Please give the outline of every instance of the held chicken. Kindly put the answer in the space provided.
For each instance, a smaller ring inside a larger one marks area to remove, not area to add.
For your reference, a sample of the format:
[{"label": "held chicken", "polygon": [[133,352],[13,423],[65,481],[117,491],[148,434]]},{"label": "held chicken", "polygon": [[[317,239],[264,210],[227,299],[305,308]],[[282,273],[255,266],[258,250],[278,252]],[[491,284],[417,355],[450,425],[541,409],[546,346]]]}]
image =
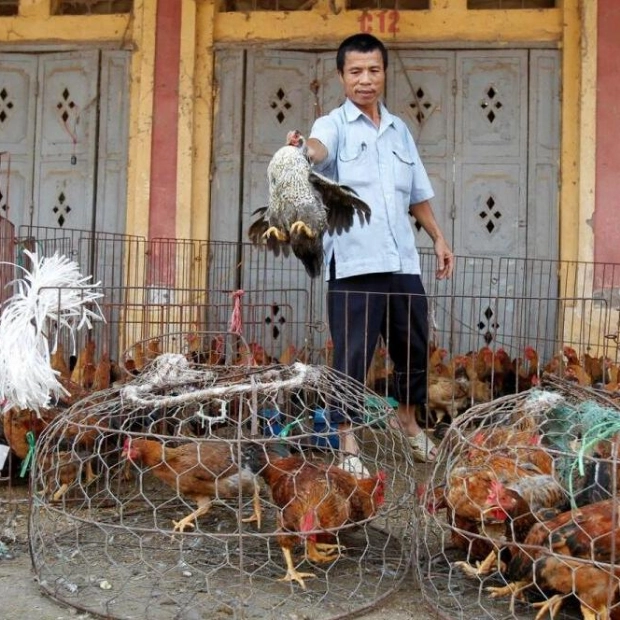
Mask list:
[{"label": "held chicken", "polygon": [[175,447],[165,446],[161,441],[138,438],[127,438],[124,444],[122,455],[135,464],[145,466],[150,473],[182,495],[196,502],[199,507],[190,514],[174,524],[174,531],[182,532],[188,527],[194,527],[198,518],[210,511],[213,499],[235,499],[241,493],[253,496],[253,513],[251,517],[241,519],[242,522],[256,522],[259,530],[261,523],[260,489],[255,475],[250,469],[236,462],[232,445],[222,441],[188,442]]},{"label": "held chicken", "polygon": [[289,456],[286,447],[274,444],[268,452],[256,447],[250,465],[254,471],[260,474],[270,488],[273,501],[281,509],[278,516],[279,530],[278,541],[285,559],[287,571],[281,581],[295,581],[306,590],[304,579],[314,577],[314,573],[298,572],[293,561],[293,546],[302,539],[305,544],[305,555],[308,560],[318,563],[330,562],[338,558],[345,547],[337,543],[337,532],[348,524],[357,524],[372,518],[385,501],[385,489],[386,473],[381,471],[374,476],[366,478],[358,478],[342,469],[319,462],[310,462],[299,456]]},{"label": "held chicken", "polygon": [[301,261],[310,277],[318,277],[323,261],[322,237],[325,231],[340,233],[354,225],[354,215],[358,215],[361,224],[370,220],[370,208],[352,189],[338,184],[312,170],[305,153],[305,140],[298,130],[287,134],[287,144],[275,153],[268,166],[267,173],[269,184],[269,205],[255,211],[259,216],[249,229],[248,234],[253,243],[259,245],[266,242],[268,248],[277,256],[281,249],[286,256],[291,248],[296,257]]}]

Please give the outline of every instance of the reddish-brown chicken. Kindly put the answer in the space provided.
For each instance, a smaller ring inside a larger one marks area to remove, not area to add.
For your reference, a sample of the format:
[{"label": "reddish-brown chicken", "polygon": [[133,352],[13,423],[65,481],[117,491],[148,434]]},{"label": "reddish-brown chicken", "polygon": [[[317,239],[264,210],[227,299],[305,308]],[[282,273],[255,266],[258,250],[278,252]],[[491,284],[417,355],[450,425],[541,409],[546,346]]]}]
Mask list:
[{"label": "reddish-brown chicken", "polygon": [[508,566],[507,577],[511,582],[506,587],[488,588],[492,597],[507,595],[520,598],[529,589],[549,593],[549,599],[535,605],[541,609],[537,617],[545,617],[548,613],[555,618],[565,598],[574,595],[579,602],[584,620],[597,620],[610,617],[609,603],[618,603],[620,570],[615,561],[620,555],[620,524],[618,518],[620,507],[617,499],[610,499],[587,505],[578,509],[565,512],[533,526],[524,541],[523,548],[515,553]]},{"label": "reddish-brown chicken", "polygon": [[33,411],[13,408],[4,413],[3,426],[4,434],[8,444],[14,454],[21,459],[25,459],[28,453],[30,446],[27,439],[27,433],[32,431],[35,440],[54,418],[57,412],[57,409],[42,409],[40,417]]},{"label": "reddish-brown chicken", "polygon": [[253,516],[241,520],[244,522],[256,521],[259,529],[261,522],[261,511],[258,482],[252,471],[244,466],[239,466],[235,459],[233,446],[223,441],[188,442],[175,447],[165,446],[161,441],[138,438],[128,438],[125,442],[122,454],[132,462],[146,466],[149,472],[176,491],[198,503],[198,508],[190,514],[174,524],[174,530],[183,532],[186,527],[195,527],[194,521],[208,512],[214,499],[231,499],[238,498],[240,493],[253,495]]},{"label": "reddish-brown chicken", "polygon": [[251,465],[254,470],[260,473],[270,488],[274,503],[280,508],[278,541],[285,559],[287,571],[282,581],[296,581],[305,589],[304,578],[314,577],[313,573],[299,572],[295,567],[292,554],[293,546],[300,540],[305,540],[306,556],[312,562],[330,562],[338,558],[344,548],[336,540],[337,531],[348,524],[359,523],[374,516],[385,500],[385,472],[378,472],[375,476],[359,479],[339,468],[305,460],[302,456],[284,456],[280,446],[273,446],[276,451],[267,453],[257,450]]},{"label": "reddish-brown chicken", "polygon": [[111,379],[111,363],[108,351],[104,351],[101,355],[100,359],[95,368],[92,386],[93,390],[103,390],[110,387]]},{"label": "reddish-brown chicken", "polygon": [[[446,476],[446,484],[443,494],[445,498],[438,506],[445,505],[454,545],[468,553],[468,560],[484,560],[481,565],[473,566],[467,562],[456,563],[469,575],[480,575],[490,572],[495,565],[500,549],[517,538],[523,538],[531,526],[532,515],[539,510],[564,503],[564,495],[560,485],[552,478],[553,460],[540,444],[540,435],[531,429],[490,428],[482,429],[472,436],[470,448],[465,451]],[[480,534],[483,538],[468,535],[469,533]]]}]

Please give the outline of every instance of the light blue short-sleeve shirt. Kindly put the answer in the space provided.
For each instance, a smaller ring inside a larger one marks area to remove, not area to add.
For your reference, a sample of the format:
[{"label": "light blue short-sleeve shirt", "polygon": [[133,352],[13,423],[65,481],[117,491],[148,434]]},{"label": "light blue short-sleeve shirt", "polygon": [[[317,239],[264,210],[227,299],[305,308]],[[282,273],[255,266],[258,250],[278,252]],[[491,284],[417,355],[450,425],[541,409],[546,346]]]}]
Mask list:
[{"label": "light blue short-sleeve shirt", "polygon": [[353,226],[348,232],[323,235],[326,267],[334,254],[336,262],[336,278],[343,278],[370,273],[391,272],[407,274],[420,274],[420,262],[409,214],[409,206],[432,198],[434,193],[411,133],[401,119],[389,113],[385,106],[381,104],[381,121],[379,129],[348,99],[343,105],[315,121],[310,137],[318,139],[328,149],[328,158],[315,167],[317,171],[340,183],[352,187],[371,208],[370,224],[361,225],[356,217]]}]

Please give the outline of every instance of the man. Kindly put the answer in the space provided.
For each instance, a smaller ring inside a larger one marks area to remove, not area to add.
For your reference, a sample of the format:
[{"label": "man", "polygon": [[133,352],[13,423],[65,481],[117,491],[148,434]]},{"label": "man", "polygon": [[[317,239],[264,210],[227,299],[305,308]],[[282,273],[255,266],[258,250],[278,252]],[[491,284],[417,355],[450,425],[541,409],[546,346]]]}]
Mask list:
[{"label": "man", "polygon": [[[384,336],[394,365],[395,395],[399,403],[397,414],[399,424],[408,437],[415,458],[425,462],[435,460],[435,446],[416,422],[415,407],[426,402],[426,363],[428,336],[427,301],[420,277],[420,262],[408,216],[413,216],[433,241],[437,263],[436,278],[450,278],[453,268],[453,256],[436,221],[429,201],[434,194],[411,134],[403,121],[389,113],[383,102],[388,53],[381,41],[369,34],[356,34],[342,41],[337,54],[337,68],[346,99],[343,105],[315,121],[307,145],[309,158],[318,171],[354,189],[371,208],[370,224],[357,223],[346,233],[325,235],[324,247],[328,276],[328,316],[334,349],[334,367],[363,383],[380,333]],[[358,474],[364,474],[357,443],[344,417],[337,420],[340,424],[341,448],[348,455],[344,465]]]}]

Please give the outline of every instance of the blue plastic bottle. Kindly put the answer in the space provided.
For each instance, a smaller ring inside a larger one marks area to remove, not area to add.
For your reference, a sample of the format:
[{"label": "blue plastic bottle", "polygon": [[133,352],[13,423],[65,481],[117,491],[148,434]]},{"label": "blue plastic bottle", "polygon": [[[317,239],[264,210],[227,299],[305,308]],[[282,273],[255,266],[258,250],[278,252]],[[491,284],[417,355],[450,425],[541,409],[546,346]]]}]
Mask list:
[{"label": "blue plastic bottle", "polygon": [[[331,447],[335,449],[339,449],[339,437],[337,431],[337,425],[330,423],[332,422],[328,419],[329,413],[323,408],[316,407],[313,412],[313,429],[316,434],[313,439],[313,443],[318,447]],[[323,433],[330,433],[326,435]]]}]

